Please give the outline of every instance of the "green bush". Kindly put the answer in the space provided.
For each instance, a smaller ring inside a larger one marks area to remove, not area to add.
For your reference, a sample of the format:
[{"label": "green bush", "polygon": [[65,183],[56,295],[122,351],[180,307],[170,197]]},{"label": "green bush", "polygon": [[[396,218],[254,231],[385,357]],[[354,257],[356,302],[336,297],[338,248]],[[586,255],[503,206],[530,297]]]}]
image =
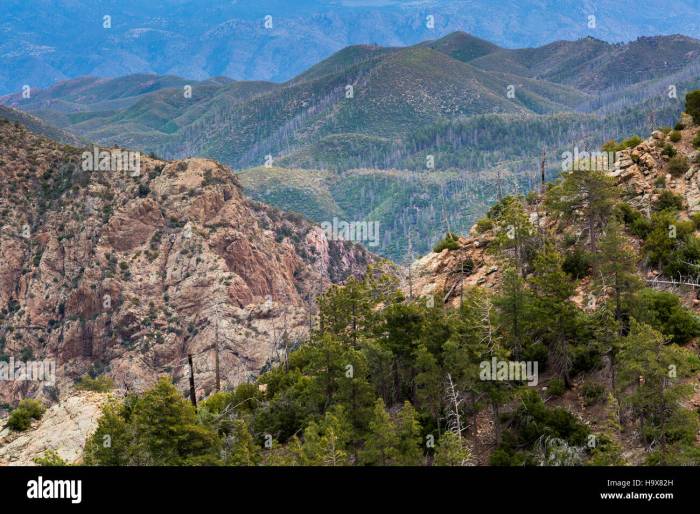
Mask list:
[{"label": "green bush", "polygon": [[45,411],[45,407],[40,401],[32,399],[24,399],[19,402],[18,407],[11,412],[7,425],[11,430],[18,431],[23,431],[29,428],[33,419],[40,419]]},{"label": "green bush", "polygon": [[676,123],[674,127],[674,130],[678,131],[682,130],[686,128],[684,124],[680,121]]},{"label": "green bush", "polygon": [[557,397],[561,396],[565,393],[566,389],[565,384],[563,379],[557,377],[550,380],[547,391],[550,394]]},{"label": "green bush", "polygon": [[458,236],[452,233],[448,233],[443,239],[437,242],[433,248],[433,252],[439,253],[445,249],[452,250],[459,249]]},{"label": "green bush", "polygon": [[695,124],[700,124],[700,90],[690,91],[686,96],[685,112],[690,115],[693,119]]},{"label": "green bush", "polygon": [[659,211],[668,210],[675,211],[679,211],[683,209],[683,197],[675,194],[668,190],[663,190],[654,204],[654,210]]},{"label": "green bush", "polygon": [[663,148],[662,152],[661,153],[671,158],[676,156],[677,152],[673,145],[666,143]]},{"label": "green bush", "polygon": [[696,148],[700,149],[700,132],[698,132],[695,136],[692,141],[693,146]]},{"label": "green bush", "polygon": [[476,224],[476,228],[478,233],[483,233],[487,231],[492,229],[494,225],[493,221],[490,218],[486,217],[479,220],[478,220]]},{"label": "green bush", "polygon": [[651,223],[639,210],[624,202],[621,202],[616,208],[616,215],[619,220],[624,223],[630,232],[636,236],[645,239],[651,230]]},{"label": "green bush", "polygon": [[584,401],[584,404],[588,406],[593,405],[597,403],[602,400],[605,394],[605,387],[601,384],[595,383],[591,383],[585,382],[581,388],[581,395]]},{"label": "green bush", "polygon": [[672,342],[679,344],[687,344],[692,338],[700,335],[700,318],[683,306],[679,297],[672,293],[650,289],[645,289],[639,294],[634,306],[633,316],[639,321],[648,324],[665,335],[671,337]]},{"label": "green bush", "polygon": [[693,213],[695,214],[690,215],[690,218],[693,223],[695,227],[695,231],[700,229],[700,212]]},{"label": "green bush", "polygon": [[669,137],[670,141],[673,142],[678,142],[681,140],[682,136],[681,132],[677,130],[674,130],[670,132]]},{"label": "green bush", "polygon": [[56,451],[52,450],[46,450],[42,456],[34,458],[33,462],[39,466],[52,467],[59,467],[68,466],[68,463],[64,459],[60,457]]},{"label": "green bush", "polygon": [[589,253],[580,248],[575,248],[572,252],[568,252],[562,264],[562,270],[575,279],[580,279],[588,275],[589,275],[591,266],[591,257]]},{"label": "green bush", "polygon": [[94,378],[86,374],[85,376],[81,377],[76,384],[76,389],[100,392],[107,392],[113,389],[114,385],[113,380],[104,374]]},{"label": "green bush", "polygon": [[670,159],[668,166],[669,172],[672,176],[676,177],[680,176],[687,172],[689,168],[689,164],[685,156],[675,156]]}]

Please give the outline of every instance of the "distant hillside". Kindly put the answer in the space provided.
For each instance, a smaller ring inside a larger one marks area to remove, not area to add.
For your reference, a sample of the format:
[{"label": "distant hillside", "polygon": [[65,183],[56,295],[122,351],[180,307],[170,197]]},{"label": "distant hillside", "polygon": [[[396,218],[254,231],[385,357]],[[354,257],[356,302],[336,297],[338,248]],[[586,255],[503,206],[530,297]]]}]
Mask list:
[{"label": "distant hillside", "polygon": [[[166,158],[211,157],[244,171],[242,178],[254,198],[305,214],[319,223],[341,213],[351,219],[380,221],[386,231],[378,252],[400,261],[407,257],[409,232],[414,231],[414,251],[427,251],[448,222],[456,229],[467,229],[499,195],[528,190],[539,171],[541,150],[547,151],[546,167],[550,177],[558,173],[561,152],[574,148],[596,149],[609,139],[647,131],[677,121],[685,91],[700,86],[700,41],[682,36],[643,38],[628,44],[610,44],[593,38],[556,42],[540,48],[509,50],[459,31],[446,37],[403,48],[364,45],[345,48],[285,84],[210,79],[202,82],[152,75],[132,75],[116,79],[81,78],[33,92],[28,100],[15,95],[2,98],[4,102],[38,115],[49,123],[105,145],[133,147]],[[372,192],[371,201],[358,202],[349,192]],[[669,82],[676,86],[676,98],[669,97]],[[424,209],[416,219],[416,201]]]},{"label": "distant hillside", "polygon": [[[212,79],[202,82],[150,75],[133,75],[111,80],[87,78],[64,82],[48,89],[35,91],[29,100],[17,95],[2,98],[3,103],[34,113],[53,124],[101,143],[133,146],[171,158],[205,154],[239,168],[262,164],[268,154],[288,166],[342,169],[357,167],[388,167],[423,169],[425,154],[438,152],[445,140],[433,132],[433,141],[426,145],[426,134],[448,121],[462,125],[475,115],[548,116],[554,126],[558,112],[618,112],[651,98],[666,96],[655,79],[677,75],[678,96],[697,81],[700,67],[700,41],[682,36],[643,38],[625,45],[614,45],[590,38],[569,42],[563,41],[532,49],[508,50],[461,32],[407,48],[347,47],[287,83],[237,82],[226,79]],[[608,135],[612,124],[615,135],[654,128],[638,120],[631,126],[615,121],[605,123]],[[507,152],[509,147],[525,147],[518,134],[500,147]],[[439,161],[437,167],[465,166],[461,163]],[[185,86],[191,86],[191,97],[185,94]],[[349,156],[343,150],[343,145],[352,149]],[[680,109],[675,101],[674,118]],[[589,127],[595,140],[596,127]]]},{"label": "distant hillside", "polygon": [[[630,41],[642,35],[673,34],[697,34],[700,9],[696,1],[665,0],[661,9],[657,0],[500,0],[495,7],[492,0],[470,0],[466,9],[464,0],[378,1],[333,0],[257,0],[214,2],[207,0],[161,0],[152,3],[139,0],[101,0],[97,9],[94,0],[72,0],[68,2],[3,0],[0,9],[0,95],[20,90],[25,83],[37,88],[50,86],[57,81],[90,75],[111,77],[145,73],[182,76],[200,80],[223,75],[238,80],[263,80],[286,81],[345,47],[364,43],[398,47],[440,38],[455,31],[465,31],[507,48],[535,47],[560,39],[573,40],[589,36],[612,42]],[[485,45],[475,51],[451,53],[454,58],[472,58],[490,49]],[[103,29],[103,16],[111,15],[111,28]],[[271,16],[272,26],[264,27],[265,16]],[[427,17],[432,15],[434,24],[427,24]]]},{"label": "distant hillside", "polygon": [[71,133],[51,126],[37,117],[18,110],[0,105],[0,120],[7,121],[23,125],[28,128],[33,132],[62,143],[75,145],[80,144],[80,139]]}]

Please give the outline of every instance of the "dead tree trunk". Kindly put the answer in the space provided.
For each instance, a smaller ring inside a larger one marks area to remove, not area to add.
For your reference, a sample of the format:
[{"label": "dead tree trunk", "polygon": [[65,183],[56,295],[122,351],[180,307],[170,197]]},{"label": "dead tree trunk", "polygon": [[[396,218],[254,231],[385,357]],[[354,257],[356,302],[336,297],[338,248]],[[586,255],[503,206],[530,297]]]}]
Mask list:
[{"label": "dead tree trunk", "polygon": [[197,403],[195,389],[194,373],[192,355],[188,353],[188,361],[190,369],[190,376],[189,380],[190,390],[190,400],[196,411]]}]

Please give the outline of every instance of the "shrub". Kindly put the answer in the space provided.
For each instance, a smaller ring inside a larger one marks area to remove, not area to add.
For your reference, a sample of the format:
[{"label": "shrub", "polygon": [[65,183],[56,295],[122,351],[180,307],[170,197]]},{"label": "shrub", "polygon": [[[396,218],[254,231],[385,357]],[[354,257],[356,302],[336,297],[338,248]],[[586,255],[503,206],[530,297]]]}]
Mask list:
[{"label": "shrub", "polygon": [[100,392],[107,392],[113,389],[114,385],[113,381],[110,377],[103,375],[93,378],[89,375],[85,375],[80,378],[76,384],[76,389]]},{"label": "shrub", "polygon": [[565,384],[562,378],[557,377],[550,380],[547,391],[552,395],[557,397],[563,395],[566,390]]},{"label": "shrub", "polygon": [[675,294],[663,291],[658,291],[651,289],[644,289],[639,295],[634,307],[634,317],[639,321],[648,324],[665,335],[671,337],[672,342],[679,344],[684,344],[700,334],[700,318],[683,306],[680,299]]},{"label": "shrub", "polygon": [[686,97],[685,112],[692,117],[695,124],[700,124],[700,90],[695,90],[687,93]]},{"label": "shrub", "polygon": [[8,420],[7,426],[14,431],[24,431],[30,427],[32,419],[40,419],[45,411],[45,407],[40,401],[32,399],[25,399],[20,401],[17,408],[12,411]]},{"label": "shrub", "polygon": [[670,159],[668,166],[669,172],[672,176],[676,177],[680,176],[687,172],[689,168],[689,164],[685,156],[675,156]]},{"label": "shrub", "polygon": [[666,187],[666,180],[664,176],[660,176],[656,178],[654,182],[654,186],[659,189],[662,189]]},{"label": "shrub", "polygon": [[677,152],[673,145],[666,143],[663,148],[662,153],[661,151],[662,154],[672,158],[676,156]]},{"label": "shrub", "polygon": [[628,204],[623,202],[617,206],[617,216],[635,236],[645,239],[652,228],[651,223],[640,211]]},{"label": "shrub", "polygon": [[590,274],[591,260],[590,254],[580,248],[576,248],[567,254],[562,265],[562,270],[575,279],[580,279]]},{"label": "shrub", "polygon": [[669,137],[670,141],[674,142],[678,142],[680,141],[682,136],[681,132],[677,130],[674,130],[670,132]]},{"label": "shrub", "polygon": [[138,196],[142,198],[146,197],[150,193],[150,189],[147,185],[143,184],[140,184],[138,188]]},{"label": "shrub", "polygon": [[695,136],[692,141],[693,146],[696,148],[700,149],[700,132],[698,132]]},{"label": "shrub", "polygon": [[492,220],[490,218],[486,217],[477,221],[476,226],[477,232],[479,233],[483,233],[493,228],[494,225]]},{"label": "shrub", "polygon": [[586,382],[581,388],[581,395],[584,401],[584,404],[588,406],[598,403],[603,397],[605,393],[605,388],[603,385],[596,383],[590,383]]},{"label": "shrub", "polygon": [[674,127],[674,130],[678,131],[682,130],[686,128],[684,124],[680,121],[676,123]]},{"label": "shrub", "polygon": [[675,194],[668,190],[663,190],[654,204],[654,210],[658,211],[669,210],[675,211],[679,211],[683,209],[683,197]]},{"label": "shrub", "polygon": [[440,253],[443,249],[454,250],[459,249],[458,236],[452,233],[447,233],[445,237],[436,244],[432,250],[436,253]]},{"label": "shrub", "polygon": [[52,467],[59,467],[68,466],[68,463],[64,459],[60,457],[56,451],[52,450],[46,450],[42,456],[34,458],[33,462],[39,466]]}]

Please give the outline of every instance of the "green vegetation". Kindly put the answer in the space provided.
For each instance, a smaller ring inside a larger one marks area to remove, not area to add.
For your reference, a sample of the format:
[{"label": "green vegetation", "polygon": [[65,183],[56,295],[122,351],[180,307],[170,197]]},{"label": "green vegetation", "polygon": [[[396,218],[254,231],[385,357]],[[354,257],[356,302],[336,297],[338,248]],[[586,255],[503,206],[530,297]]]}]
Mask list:
[{"label": "green vegetation", "polygon": [[17,407],[12,411],[8,420],[7,425],[11,430],[18,431],[26,431],[31,425],[32,420],[40,420],[46,409],[44,405],[40,401],[32,399],[24,399],[19,402]]},{"label": "green vegetation", "polygon": [[96,377],[92,377],[89,375],[85,375],[76,382],[76,389],[99,392],[108,392],[114,388],[114,384],[112,379],[104,374]]},{"label": "green vegetation", "polygon": [[445,237],[437,243],[433,248],[433,252],[439,253],[445,249],[451,250],[455,250],[459,248],[458,236],[452,233],[447,233]]},{"label": "green vegetation", "polygon": [[42,455],[42,456],[34,458],[33,462],[39,466],[54,467],[63,467],[69,465],[56,451],[52,450],[46,450]]},{"label": "green vegetation", "polygon": [[693,120],[696,124],[700,124],[700,90],[695,90],[687,93],[685,103],[685,112],[692,116]]},{"label": "green vegetation", "polygon": [[[489,459],[493,465],[621,464],[620,430],[639,429],[640,444],[655,446],[648,454],[649,463],[700,462],[693,446],[699,415],[683,405],[690,392],[686,380],[700,369],[700,359],[684,345],[700,335],[700,321],[675,295],[646,288],[636,272],[641,258],[629,240],[628,231],[644,234],[644,260],[673,263],[675,255],[692,236],[694,222],[677,222],[674,209],[662,209],[649,220],[624,202],[605,176],[591,170],[565,175],[547,194],[549,213],[560,221],[559,233],[582,227],[579,238],[543,236],[529,221],[524,197],[505,197],[487,213],[495,236],[489,251],[503,263],[503,275],[498,289],[464,288],[457,308],[406,296],[398,289],[398,278],[371,265],[365,277],[332,287],[319,300],[319,321],[308,340],[254,382],[214,394],[199,404],[197,412],[165,378],[148,392],[105,407],[96,432],[88,440],[84,456],[87,464],[348,465],[462,465],[473,462],[473,420],[483,412],[493,418],[496,446]],[[540,372],[552,376],[535,388],[522,377],[503,381],[484,379],[481,367],[493,359],[537,361]],[[554,402],[575,395],[589,406],[599,405],[611,421],[593,429]],[[610,370],[610,383],[588,383],[576,393],[572,392],[574,381],[606,367]],[[598,300],[580,307],[574,300],[580,286],[588,287]],[[670,225],[677,226],[677,239],[667,246],[661,239],[659,230]],[[585,205],[588,201],[597,206],[596,213]]]},{"label": "green vegetation", "polygon": [[669,172],[672,176],[677,177],[681,176],[689,170],[689,165],[686,157],[677,155],[672,157],[669,161],[668,166]]}]

